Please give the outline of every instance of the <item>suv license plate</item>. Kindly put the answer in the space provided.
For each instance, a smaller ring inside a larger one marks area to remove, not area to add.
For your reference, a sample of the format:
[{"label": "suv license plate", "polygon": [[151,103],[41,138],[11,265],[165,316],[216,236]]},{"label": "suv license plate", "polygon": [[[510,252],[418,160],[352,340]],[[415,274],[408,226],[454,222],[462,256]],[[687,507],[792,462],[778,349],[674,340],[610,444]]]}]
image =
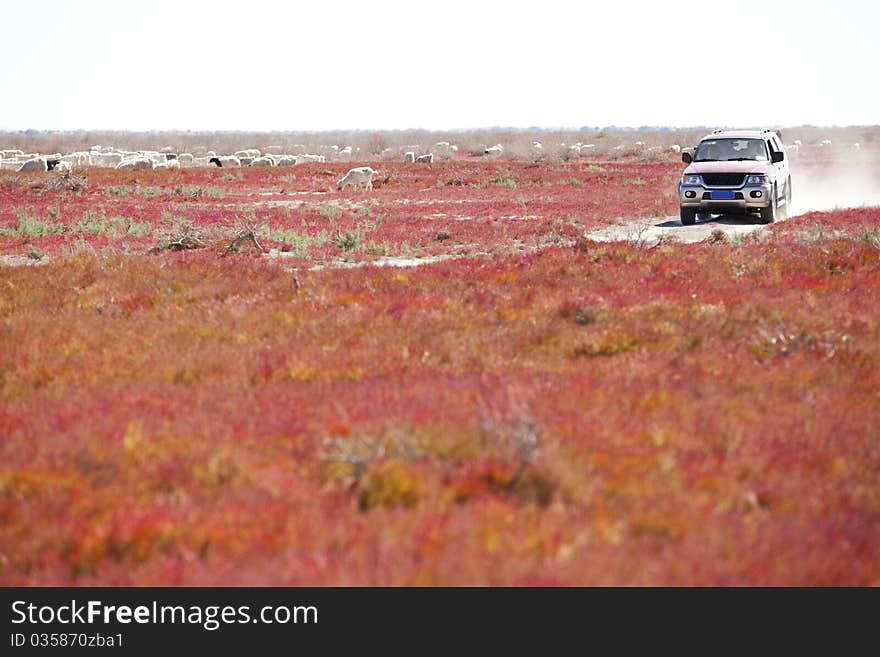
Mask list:
[{"label": "suv license plate", "polygon": [[734,200],[735,196],[733,191],[714,191],[710,193],[713,200]]}]

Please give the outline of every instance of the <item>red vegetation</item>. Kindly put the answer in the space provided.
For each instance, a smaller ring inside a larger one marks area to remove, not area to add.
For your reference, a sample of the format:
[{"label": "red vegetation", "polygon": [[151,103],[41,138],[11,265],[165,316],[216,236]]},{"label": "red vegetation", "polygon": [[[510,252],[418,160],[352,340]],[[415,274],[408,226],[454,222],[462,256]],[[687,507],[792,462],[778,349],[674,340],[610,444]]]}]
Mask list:
[{"label": "red vegetation", "polygon": [[[131,250],[149,251],[174,224],[187,222],[203,230],[221,229],[245,217],[263,226],[264,246],[300,256],[294,264],[329,261],[344,255],[351,261],[390,256],[460,255],[571,242],[587,228],[621,217],[660,217],[677,211],[675,185],[681,165],[673,162],[656,164],[612,163],[542,164],[455,161],[424,165],[382,163],[373,192],[336,191],[335,184],[350,165],[319,163],[274,169],[194,169],[175,171],[137,171],[94,170],[87,173],[88,188],[77,193],[46,191],[41,175],[0,177],[0,253],[25,253],[31,245],[50,254],[82,249],[85,243],[97,249],[114,246]],[[334,237],[350,233],[357,243],[342,252]],[[22,220],[45,225],[45,230],[16,230]]]},{"label": "red vegetation", "polygon": [[[602,174],[578,165],[477,164],[392,169],[390,182],[369,196],[346,193],[343,198],[370,202],[380,239],[442,253],[458,235],[476,251],[514,249],[561,233],[571,245],[401,269],[378,267],[289,272],[275,259],[236,255],[220,258],[214,249],[132,256],[111,251],[148,250],[156,238],[105,238],[114,248],[63,256],[68,235],[33,239],[34,246],[60,254],[43,267],[0,267],[0,585],[487,585],[880,584],[880,245],[872,240],[880,223],[880,209],[811,214],[804,225],[824,228],[806,234],[783,222],[763,240],[644,247],[583,241],[565,227],[570,212],[581,226],[650,207],[677,168],[672,165],[606,165]],[[180,212],[205,227],[237,212],[225,204],[258,200],[244,190],[278,186],[279,172],[243,171],[244,180],[220,181],[220,171],[149,174],[94,174],[87,192],[52,201],[40,190],[3,187],[0,225],[11,226],[10,208],[62,206],[55,219],[68,227],[95,203],[159,223],[163,211]],[[176,198],[109,198],[101,193],[110,185],[134,184],[229,186],[223,198],[198,199],[199,210]],[[284,194],[333,184],[318,168],[295,173]],[[332,219],[307,207],[290,210],[290,228]],[[347,209],[335,220],[342,229],[372,218]],[[312,263],[340,255],[325,244],[302,259]],[[633,195],[606,204],[602,184]],[[510,169],[516,188],[486,183]],[[530,207],[543,207],[536,221],[500,218],[531,213]],[[0,240],[7,252],[22,253],[20,238]],[[275,222],[281,210],[257,209]],[[450,239],[427,239],[444,228]],[[459,176],[466,184],[437,186]]]}]

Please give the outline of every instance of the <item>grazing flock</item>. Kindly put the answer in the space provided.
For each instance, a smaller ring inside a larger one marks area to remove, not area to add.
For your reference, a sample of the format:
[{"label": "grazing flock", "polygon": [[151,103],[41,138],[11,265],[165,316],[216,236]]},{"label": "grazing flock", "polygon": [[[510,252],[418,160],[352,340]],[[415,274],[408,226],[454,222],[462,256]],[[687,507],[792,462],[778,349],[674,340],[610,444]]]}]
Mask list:
[{"label": "grazing flock", "polygon": [[[213,151],[207,151],[199,155],[188,153],[175,153],[170,147],[157,151],[131,151],[97,145],[86,151],[79,151],[67,154],[56,153],[52,154],[27,153],[19,149],[0,150],[0,169],[22,172],[68,171],[89,167],[112,168],[124,170],[165,169],[204,167],[218,167],[222,168],[294,166],[306,163],[332,161],[349,162],[355,159],[367,159],[368,155],[362,154],[360,148],[332,146],[319,148],[325,153],[318,154],[305,152],[305,146],[296,148],[296,154],[284,154],[266,153],[254,148],[237,151],[231,154],[218,154]],[[405,162],[432,163],[435,157],[449,159],[458,151],[458,147],[448,142],[437,142],[429,153],[419,154],[419,146],[408,146],[395,152],[387,148],[380,153],[380,158],[387,161],[403,155]]]},{"label": "grazing flock", "polygon": [[[218,154],[213,151],[201,149],[198,155],[186,152],[176,153],[170,146],[157,151],[132,151],[97,145],[87,151],[47,154],[27,153],[19,149],[0,150],[0,169],[21,172],[72,171],[88,167],[111,168],[123,170],[170,169],[205,167],[236,168],[243,167],[284,167],[316,162],[347,162],[375,158],[376,154],[362,153],[360,148],[334,145],[317,147],[320,153],[307,153],[304,144],[291,147],[295,154],[279,154],[263,152],[255,148],[243,149],[230,154]],[[402,146],[398,149],[384,148],[378,154],[379,159],[386,161],[402,158],[405,163],[431,164],[437,159],[451,159],[459,150],[458,146],[447,141],[435,142],[425,153],[418,144]],[[608,151],[611,155],[677,153],[683,149],[677,144],[666,146],[647,146],[642,140],[628,144],[619,144]],[[377,172],[369,167],[358,167],[350,170],[338,183],[338,190],[350,185],[359,188],[372,189],[372,178]],[[586,156],[596,153],[596,145],[578,142],[574,144],[561,143],[558,150],[565,158]],[[500,159],[505,153],[505,147],[499,143],[469,154]],[[531,157],[542,156],[545,147],[538,141],[532,141],[526,150]],[[801,140],[795,140],[786,148],[791,156],[796,156],[803,147]],[[813,145],[820,149],[832,149],[832,142],[826,139]],[[860,144],[854,143],[847,147],[854,152],[860,150]],[[280,150],[277,146],[266,150]]]}]

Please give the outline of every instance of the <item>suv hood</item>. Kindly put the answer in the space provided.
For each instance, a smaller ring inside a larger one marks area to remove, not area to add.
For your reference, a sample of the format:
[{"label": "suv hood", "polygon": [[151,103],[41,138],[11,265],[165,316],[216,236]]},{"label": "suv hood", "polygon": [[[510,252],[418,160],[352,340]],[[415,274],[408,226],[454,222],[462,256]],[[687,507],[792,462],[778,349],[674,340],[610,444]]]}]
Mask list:
[{"label": "suv hood", "polygon": [[693,162],[687,166],[683,173],[688,174],[717,173],[766,173],[772,168],[772,164],[768,161],[762,161],[746,160],[744,161]]}]

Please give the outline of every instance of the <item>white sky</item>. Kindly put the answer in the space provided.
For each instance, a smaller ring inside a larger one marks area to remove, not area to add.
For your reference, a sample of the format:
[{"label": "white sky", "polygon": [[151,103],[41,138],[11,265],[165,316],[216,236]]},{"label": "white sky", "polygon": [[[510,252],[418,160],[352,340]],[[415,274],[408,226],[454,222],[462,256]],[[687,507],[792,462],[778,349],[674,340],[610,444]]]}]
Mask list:
[{"label": "white sky", "polygon": [[574,0],[517,1],[445,0],[433,3],[391,0],[269,2],[262,0],[150,0],[143,2],[103,0],[0,0],[0,129],[177,129],[206,130],[457,129],[497,126],[523,127],[753,125],[844,125],[880,123],[880,2],[870,0],[738,2],[605,0],[596,4]]}]

